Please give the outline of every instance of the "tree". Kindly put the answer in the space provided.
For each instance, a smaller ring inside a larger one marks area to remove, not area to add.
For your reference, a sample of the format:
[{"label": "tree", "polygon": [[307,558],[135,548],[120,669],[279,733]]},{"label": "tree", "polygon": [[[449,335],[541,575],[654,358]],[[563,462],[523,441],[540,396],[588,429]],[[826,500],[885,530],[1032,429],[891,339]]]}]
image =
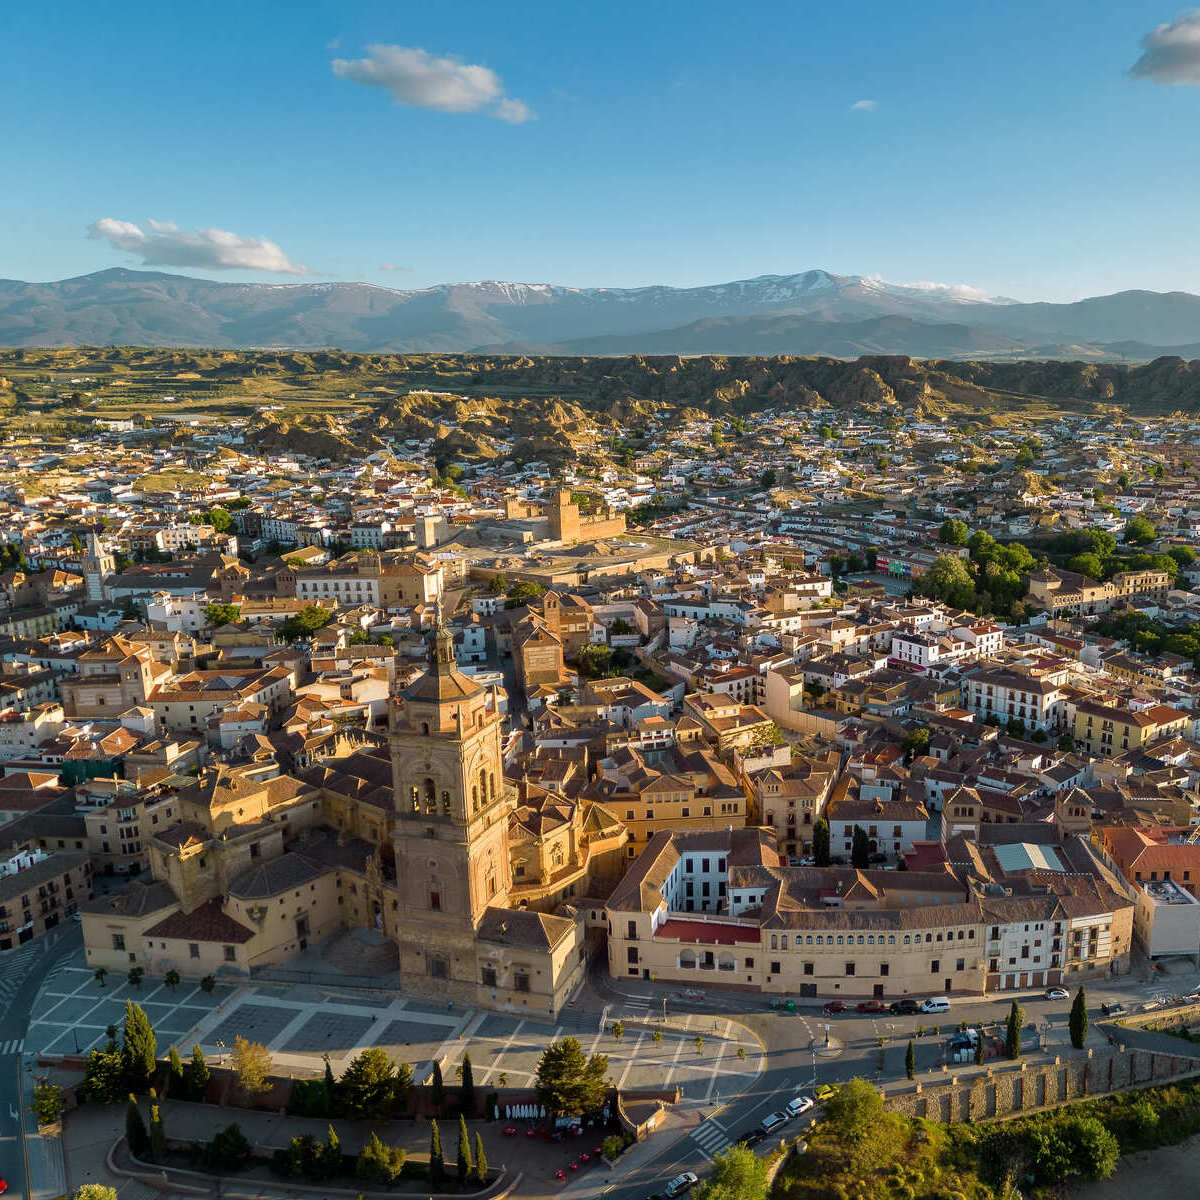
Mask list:
[{"label": "tree", "polygon": [[612,651],[609,646],[597,643],[591,643],[582,647],[576,655],[575,662],[581,675],[586,678],[593,679],[602,677],[609,669],[612,657]]},{"label": "tree", "polygon": [[1103,579],[1105,573],[1103,564],[1100,558],[1093,552],[1085,552],[1073,556],[1068,561],[1067,565],[1069,570],[1085,575],[1094,580],[1099,581]]},{"label": "tree", "polygon": [[356,1056],[347,1067],[338,1084],[338,1096],[342,1112],[351,1119],[386,1120],[406,1106],[411,1088],[412,1070],[408,1064],[394,1064],[383,1049],[377,1047],[369,1047]]},{"label": "tree", "polygon": [[1007,1021],[1005,1048],[1008,1057],[1014,1060],[1020,1057],[1021,1050],[1021,1031],[1024,1020],[1023,1010],[1014,998]]},{"label": "tree", "polygon": [[151,1146],[149,1134],[142,1116],[135,1095],[129,1094],[127,1102],[125,1128],[126,1142],[130,1153],[138,1158],[144,1159],[148,1156]]},{"label": "tree", "polygon": [[533,600],[542,596],[545,590],[543,586],[533,581],[515,581],[507,587],[505,609],[514,609],[528,604]]},{"label": "tree", "polygon": [[72,1200],[118,1200],[118,1194],[115,1188],[96,1183],[80,1185],[72,1195]]},{"label": "tree", "polygon": [[853,829],[851,863],[855,868],[864,869],[869,866],[870,846],[870,840],[865,829],[856,824]]},{"label": "tree", "polygon": [[732,1145],[725,1151],[714,1156],[711,1175],[696,1189],[695,1195],[699,1200],[765,1200],[767,1193],[766,1163],[747,1146]]},{"label": "tree", "polygon": [[910,762],[913,757],[921,756],[928,753],[931,737],[929,728],[922,726],[915,729],[907,736],[902,744],[902,748],[908,756]]},{"label": "tree", "polygon": [[1030,467],[1034,460],[1034,454],[1028,445],[1020,447],[1014,459],[1015,466],[1020,469],[1024,469]]},{"label": "tree", "polygon": [[208,1169],[221,1174],[235,1173],[243,1168],[251,1157],[252,1147],[236,1123],[232,1123],[216,1133],[204,1149],[203,1162]]},{"label": "tree", "polygon": [[435,1189],[440,1189],[444,1181],[445,1173],[445,1166],[440,1137],[440,1133],[437,1120],[433,1119],[430,1124],[430,1154],[429,1159],[430,1181]]},{"label": "tree", "polygon": [[436,1112],[441,1113],[443,1109],[445,1098],[444,1082],[439,1061],[435,1060],[433,1066],[430,1083],[431,1087],[431,1098]]},{"label": "tree", "polygon": [[167,1094],[176,1098],[185,1098],[186,1088],[183,1065],[177,1048],[173,1044],[169,1049],[168,1058],[169,1062],[168,1069]]},{"label": "tree", "polygon": [[169,969],[164,976],[164,983],[173,993],[181,981],[180,974],[174,969]]},{"label": "tree", "polygon": [[480,1185],[486,1185],[488,1174],[488,1163],[481,1133],[477,1131],[475,1137],[475,1154],[474,1177]]},{"label": "tree", "polygon": [[955,546],[966,546],[968,541],[969,530],[965,522],[959,519],[947,519],[941,526],[939,532],[939,541],[943,544]]},{"label": "tree", "polygon": [[1086,1005],[1085,988],[1081,985],[1076,993],[1069,1016],[1069,1030],[1071,1042],[1074,1048],[1083,1049],[1087,1036],[1089,1019]]},{"label": "tree", "polygon": [[314,605],[308,605],[299,612],[288,618],[279,626],[278,635],[289,644],[309,637],[333,619],[334,613],[332,609],[327,609]]},{"label": "tree", "polygon": [[465,1118],[460,1112],[460,1116],[456,1154],[456,1175],[459,1187],[464,1187],[472,1171],[473,1166],[471,1155],[470,1137],[467,1127]]},{"label": "tree", "polygon": [[389,1186],[398,1180],[401,1176],[406,1159],[406,1150],[384,1144],[376,1133],[372,1132],[370,1138],[356,1159],[355,1169],[357,1177],[367,1183],[382,1186]]},{"label": "tree", "polygon": [[125,1072],[121,1054],[110,1044],[110,1048],[105,1050],[92,1050],[87,1058],[82,1089],[88,1101],[99,1104],[115,1103],[127,1090],[124,1086]]},{"label": "tree", "polygon": [[210,994],[215,990],[216,982],[215,977],[211,974],[202,978],[199,985],[202,991],[206,994]]},{"label": "tree", "polygon": [[1145,516],[1135,515],[1128,520],[1123,531],[1122,540],[1127,543],[1145,545],[1154,541],[1157,535],[1155,527]]},{"label": "tree", "polygon": [[272,1087],[268,1081],[273,1065],[270,1053],[264,1044],[249,1041],[239,1034],[234,1040],[231,1055],[231,1065],[236,1075],[238,1088],[244,1098],[250,1099],[270,1091]]},{"label": "tree", "polygon": [[50,1125],[57,1121],[63,1112],[65,1105],[61,1088],[48,1080],[41,1080],[34,1088],[30,1111],[36,1116],[38,1125]]},{"label": "tree", "polygon": [[202,1101],[206,1095],[210,1078],[210,1072],[204,1055],[199,1044],[194,1044],[193,1049],[188,1081],[190,1095],[192,1099]]},{"label": "tree", "polygon": [[825,1107],[826,1119],[843,1140],[853,1145],[862,1141],[870,1130],[878,1124],[883,1114],[883,1102],[880,1095],[871,1085],[861,1078],[854,1078],[838,1087],[834,1094],[826,1100]]},{"label": "tree", "polygon": [[612,1036],[618,1043],[622,1040],[624,1032],[624,1026],[622,1021],[618,1020],[613,1022],[611,1029]]},{"label": "tree", "polygon": [[973,608],[976,602],[974,582],[966,565],[961,559],[953,555],[941,555],[936,558],[921,583],[922,589],[929,597],[941,600],[954,607],[966,609]]},{"label": "tree", "polygon": [[139,966],[135,966],[130,968],[127,974],[127,981],[130,987],[135,988],[139,988],[144,975],[144,968]]},{"label": "tree", "polygon": [[1173,558],[1181,569],[1191,566],[1196,562],[1196,554],[1189,546],[1176,546],[1170,548],[1167,553]]},{"label": "tree", "polygon": [[104,967],[98,967],[94,973],[94,978],[101,988],[106,986],[105,982],[107,971]]},{"label": "tree", "polygon": [[905,1067],[907,1078],[911,1080],[915,1075],[915,1046],[914,1041],[910,1039],[907,1046],[905,1058]]},{"label": "tree", "polygon": [[601,1108],[607,1088],[608,1056],[596,1054],[586,1058],[578,1040],[572,1036],[550,1044],[543,1052],[537,1067],[534,1090],[538,1102],[554,1115],[581,1115]]},{"label": "tree", "polygon": [[1073,752],[1075,746],[1073,736],[1069,733],[1062,733],[1057,740],[1056,747],[1060,752],[1069,753]]},{"label": "tree", "polygon": [[830,828],[826,818],[822,817],[815,822],[813,827],[812,844],[813,856],[815,864],[820,867],[827,867],[831,863],[830,840]]},{"label": "tree", "polygon": [[152,1159],[156,1162],[161,1162],[165,1160],[167,1148],[165,1131],[160,1106],[157,1102],[152,1102],[150,1109],[149,1133]]},{"label": "tree", "polygon": [[985,1050],[984,1040],[981,1034],[976,1040],[974,1047],[974,1061],[977,1066],[984,1062]]},{"label": "tree", "polygon": [[126,1004],[123,1037],[122,1061],[128,1090],[136,1092],[146,1091],[150,1086],[157,1069],[157,1043],[153,1029],[144,1011],[138,1004],[127,1000]]},{"label": "tree", "polygon": [[470,1058],[469,1053],[464,1053],[462,1064],[462,1070],[460,1092],[460,1111],[469,1116],[473,1116],[477,1109],[477,1101],[473,1077],[473,1069]]},{"label": "tree", "polygon": [[214,628],[219,628],[237,621],[240,616],[240,605],[229,603],[212,602],[205,606],[205,617],[208,625]]}]

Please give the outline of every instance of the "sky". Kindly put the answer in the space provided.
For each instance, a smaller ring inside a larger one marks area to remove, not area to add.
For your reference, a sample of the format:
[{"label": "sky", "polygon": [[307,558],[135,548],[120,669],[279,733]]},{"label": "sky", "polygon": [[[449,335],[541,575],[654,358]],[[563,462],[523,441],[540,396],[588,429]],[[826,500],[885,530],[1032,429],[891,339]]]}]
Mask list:
[{"label": "sky", "polygon": [[584,286],[696,285],[811,269],[966,285],[1011,298],[1065,300],[1131,288],[1200,291],[1200,12],[1141,0],[1011,0],[1007,3],[777,0],[606,0],[598,5],[535,0],[124,0],[120,2],[7,0],[0,8],[0,119],[5,168],[0,195],[0,279],[52,280],[122,265],[234,281],[358,280],[405,289],[480,278]]}]

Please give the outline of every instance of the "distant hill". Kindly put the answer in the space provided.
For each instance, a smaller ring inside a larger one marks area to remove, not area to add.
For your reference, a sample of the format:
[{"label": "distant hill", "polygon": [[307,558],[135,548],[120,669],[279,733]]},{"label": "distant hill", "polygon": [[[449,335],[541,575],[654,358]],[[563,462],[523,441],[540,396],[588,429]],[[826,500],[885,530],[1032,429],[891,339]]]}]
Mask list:
[{"label": "distant hill", "polygon": [[119,268],[55,282],[0,281],[0,346],[146,345],[175,347],[329,349],[378,353],[500,351],[512,353],[821,355],[843,357],[882,352],[922,357],[1003,359],[1065,357],[1099,361],[1148,360],[1169,352],[1188,358],[1200,345],[1200,297],[1186,293],[1124,292],[1069,304],[1015,303],[962,287],[894,284],[868,276],[838,276],[819,269],[701,287],[583,288],[484,281],[404,291],[357,283],[246,284]]}]

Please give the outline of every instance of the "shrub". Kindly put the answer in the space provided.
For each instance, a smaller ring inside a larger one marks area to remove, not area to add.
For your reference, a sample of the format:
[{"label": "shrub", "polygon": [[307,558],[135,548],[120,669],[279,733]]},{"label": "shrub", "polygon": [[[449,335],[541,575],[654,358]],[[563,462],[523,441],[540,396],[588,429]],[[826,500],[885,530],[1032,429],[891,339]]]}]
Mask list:
[{"label": "shrub", "polygon": [[217,1132],[209,1143],[201,1148],[201,1164],[215,1173],[234,1173],[242,1169],[251,1158],[251,1146],[236,1123],[232,1123],[223,1129]]},{"label": "shrub", "polygon": [[382,1142],[376,1133],[372,1132],[370,1138],[356,1160],[355,1171],[357,1177],[365,1182],[383,1186],[387,1186],[398,1180],[403,1173],[406,1159],[406,1151],[398,1147],[389,1146]]}]

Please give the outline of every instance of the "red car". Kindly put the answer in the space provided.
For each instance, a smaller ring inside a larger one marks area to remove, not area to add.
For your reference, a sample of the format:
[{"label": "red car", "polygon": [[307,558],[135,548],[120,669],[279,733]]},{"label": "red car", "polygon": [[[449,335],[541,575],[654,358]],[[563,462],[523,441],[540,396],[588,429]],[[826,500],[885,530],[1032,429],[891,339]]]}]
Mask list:
[{"label": "red car", "polygon": [[888,1012],[887,1007],[882,1001],[875,999],[858,1003],[856,1007],[859,1013],[870,1014],[876,1014]]},{"label": "red car", "polygon": [[827,1015],[840,1014],[847,1012],[847,1007],[846,1003],[840,1000],[831,1000],[823,1005],[823,1012]]}]

